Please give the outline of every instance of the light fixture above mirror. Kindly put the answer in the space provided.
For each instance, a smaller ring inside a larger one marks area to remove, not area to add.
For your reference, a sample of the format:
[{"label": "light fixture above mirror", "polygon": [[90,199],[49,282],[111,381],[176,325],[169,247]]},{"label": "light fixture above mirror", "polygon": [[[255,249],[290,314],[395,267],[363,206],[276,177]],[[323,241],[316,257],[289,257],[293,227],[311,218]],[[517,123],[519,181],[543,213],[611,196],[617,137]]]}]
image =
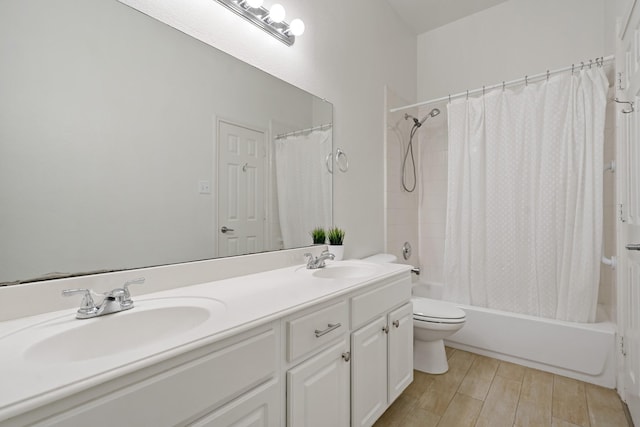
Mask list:
[{"label": "light fixture above mirror", "polygon": [[262,6],[263,0],[216,0],[221,4],[248,20],[274,37],[289,46],[295,44],[295,37],[303,34],[305,27],[303,21],[297,18],[292,20],[291,25],[284,21],[286,15],[284,7],[278,3],[273,4],[269,10]]}]

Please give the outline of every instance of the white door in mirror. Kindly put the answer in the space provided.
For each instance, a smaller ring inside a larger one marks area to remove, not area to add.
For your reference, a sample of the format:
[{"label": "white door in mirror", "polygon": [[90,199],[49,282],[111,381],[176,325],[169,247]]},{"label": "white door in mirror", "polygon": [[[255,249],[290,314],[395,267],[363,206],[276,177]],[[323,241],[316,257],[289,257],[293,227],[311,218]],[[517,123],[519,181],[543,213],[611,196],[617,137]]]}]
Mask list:
[{"label": "white door in mirror", "polygon": [[265,136],[263,132],[219,120],[218,125],[218,231],[218,256],[231,256],[259,252],[265,249],[264,227],[265,211]]}]

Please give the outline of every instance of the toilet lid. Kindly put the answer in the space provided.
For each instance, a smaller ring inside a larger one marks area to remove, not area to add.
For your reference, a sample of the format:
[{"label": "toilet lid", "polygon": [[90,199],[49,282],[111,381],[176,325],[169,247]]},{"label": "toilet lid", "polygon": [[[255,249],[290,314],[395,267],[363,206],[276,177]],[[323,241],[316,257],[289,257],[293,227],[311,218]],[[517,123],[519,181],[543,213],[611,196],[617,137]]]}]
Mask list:
[{"label": "toilet lid", "polygon": [[412,298],[414,318],[421,320],[429,321],[456,320],[461,321],[465,319],[466,315],[464,311],[452,304],[442,301],[425,298]]}]

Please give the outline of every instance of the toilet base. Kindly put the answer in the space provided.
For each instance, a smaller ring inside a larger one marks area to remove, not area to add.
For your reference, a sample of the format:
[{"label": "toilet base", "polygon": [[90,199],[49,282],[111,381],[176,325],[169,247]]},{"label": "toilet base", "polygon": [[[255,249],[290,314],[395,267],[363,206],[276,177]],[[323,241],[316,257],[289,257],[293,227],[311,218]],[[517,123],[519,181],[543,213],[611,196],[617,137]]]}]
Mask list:
[{"label": "toilet base", "polygon": [[449,370],[443,339],[439,340],[431,341],[414,340],[414,369],[431,374],[444,374]]}]

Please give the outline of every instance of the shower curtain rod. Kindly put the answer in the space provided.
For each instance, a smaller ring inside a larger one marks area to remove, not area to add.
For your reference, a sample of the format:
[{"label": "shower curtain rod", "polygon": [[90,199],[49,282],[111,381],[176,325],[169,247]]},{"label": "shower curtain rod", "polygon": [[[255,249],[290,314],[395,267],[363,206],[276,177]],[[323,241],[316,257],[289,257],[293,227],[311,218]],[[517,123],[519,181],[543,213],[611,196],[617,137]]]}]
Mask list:
[{"label": "shower curtain rod", "polygon": [[527,84],[536,80],[543,78],[547,78],[552,75],[557,74],[562,72],[580,70],[586,67],[598,66],[602,66],[611,62],[616,58],[613,54],[609,56],[598,58],[595,60],[589,60],[589,63],[582,62],[579,64],[573,64],[569,66],[529,76],[501,83],[472,90],[469,90],[455,94],[439,98],[421,102],[405,106],[393,108],[388,111],[391,113],[401,111],[406,109],[439,103],[463,97],[467,97],[481,93],[498,88],[503,88],[523,83]]},{"label": "shower curtain rod", "polygon": [[293,136],[299,134],[303,134],[307,132],[312,132],[316,130],[323,130],[332,126],[331,122],[326,124],[324,124],[306,129],[294,131],[287,133],[282,134],[278,134],[274,139],[281,139],[289,136]]}]

